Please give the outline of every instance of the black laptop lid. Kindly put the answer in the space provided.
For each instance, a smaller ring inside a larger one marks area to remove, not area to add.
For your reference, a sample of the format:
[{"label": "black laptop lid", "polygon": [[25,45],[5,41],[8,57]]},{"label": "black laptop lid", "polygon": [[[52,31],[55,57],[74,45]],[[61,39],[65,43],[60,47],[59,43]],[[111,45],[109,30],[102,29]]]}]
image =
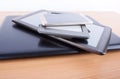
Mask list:
[{"label": "black laptop lid", "polygon": [[[37,34],[36,32],[29,30],[25,28],[19,27],[21,26],[17,26],[11,21],[14,17],[15,19],[15,16],[8,16],[5,20],[0,29],[0,59],[17,58],[26,57],[43,56],[54,55],[67,54],[80,53],[80,51],[76,51],[75,49],[71,49],[69,46],[69,49],[66,45],[58,43],[58,41],[46,36]],[[110,42],[110,46],[108,46],[108,49],[111,50],[116,49],[120,49],[120,37],[116,36],[118,35],[112,34]],[[98,23],[97,22],[93,20],[95,23],[100,24]],[[115,41],[116,40],[118,41]]]}]

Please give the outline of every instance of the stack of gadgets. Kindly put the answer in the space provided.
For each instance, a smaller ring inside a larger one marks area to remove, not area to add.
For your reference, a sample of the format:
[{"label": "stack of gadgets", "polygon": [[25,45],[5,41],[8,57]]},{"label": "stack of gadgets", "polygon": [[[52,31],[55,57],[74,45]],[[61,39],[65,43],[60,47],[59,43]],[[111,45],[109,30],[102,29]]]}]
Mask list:
[{"label": "stack of gadgets", "polygon": [[0,43],[0,59],[11,58],[31,57],[38,56],[58,55],[63,54],[68,54],[79,53],[84,50],[84,51],[93,52],[99,54],[106,54],[107,52],[107,50],[113,50],[120,49],[120,37],[119,37],[113,33],[112,32],[111,28],[107,26],[105,26],[99,23],[90,17],[82,14],[79,14],[67,12],[52,11],[46,10],[42,10],[35,12],[22,16],[8,16],[3,23],[0,32],[0,38],[1,36]]},{"label": "stack of gadgets", "polygon": [[82,14],[78,14],[72,13],[64,12],[50,11],[42,10],[37,12],[13,19],[13,23],[14,21],[16,24],[20,24],[24,26],[34,30],[41,34],[45,34],[50,36],[58,40],[71,45],[84,50],[91,52],[95,52],[101,54],[105,54],[106,52],[107,47],[110,39],[111,33],[111,28],[110,28],[106,26],[102,26],[94,24],[93,25],[93,21],[89,19],[89,18]]}]

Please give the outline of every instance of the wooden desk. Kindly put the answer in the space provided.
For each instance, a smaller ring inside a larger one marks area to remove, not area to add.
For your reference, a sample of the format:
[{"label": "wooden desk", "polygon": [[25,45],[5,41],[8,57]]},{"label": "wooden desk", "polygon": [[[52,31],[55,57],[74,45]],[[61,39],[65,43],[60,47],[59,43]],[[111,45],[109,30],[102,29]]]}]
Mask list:
[{"label": "wooden desk", "polygon": [[[120,50],[116,50],[118,51],[110,51],[105,55],[100,55],[88,53],[86,54],[68,55],[62,56],[44,57],[21,59],[10,60],[6,60],[0,61],[0,79],[120,79]],[[113,12],[82,12],[92,17],[101,23],[105,25],[106,25],[110,26],[117,35],[120,35],[120,14]],[[8,15],[20,15],[28,13],[26,12],[0,12],[0,22],[2,22],[4,17]]]}]

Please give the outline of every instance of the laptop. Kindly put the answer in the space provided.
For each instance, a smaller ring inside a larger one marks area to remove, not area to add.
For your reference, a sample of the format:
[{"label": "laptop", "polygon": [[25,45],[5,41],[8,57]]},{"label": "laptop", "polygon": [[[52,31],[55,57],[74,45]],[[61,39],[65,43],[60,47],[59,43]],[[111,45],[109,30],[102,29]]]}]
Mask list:
[{"label": "laptop", "polygon": [[[17,58],[36,57],[47,56],[60,55],[71,54],[84,53],[84,51],[83,50],[79,50],[64,43],[62,43],[46,35],[39,34],[34,31],[27,29],[21,26],[18,26],[12,22],[12,19],[18,16],[9,16],[7,17],[6,18],[1,26],[0,31],[0,59],[4,59]],[[108,50],[113,50],[120,49],[120,37],[112,33],[110,41],[108,48]],[[98,24],[97,21],[96,23]]]}]

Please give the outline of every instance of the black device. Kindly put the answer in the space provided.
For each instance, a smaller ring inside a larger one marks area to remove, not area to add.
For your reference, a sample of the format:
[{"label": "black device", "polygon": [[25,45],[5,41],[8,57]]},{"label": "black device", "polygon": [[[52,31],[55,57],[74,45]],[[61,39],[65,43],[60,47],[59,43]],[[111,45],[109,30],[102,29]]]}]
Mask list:
[{"label": "black device", "polygon": [[[109,47],[108,45],[107,50],[117,50],[118,49],[119,51],[120,47],[120,37],[113,33],[112,33],[110,38]],[[105,26],[101,24],[91,17],[89,16],[86,17],[90,18],[93,22],[93,23],[97,25],[103,26]]]},{"label": "black device", "polygon": [[51,36],[54,38],[68,44],[84,50],[91,52],[95,52],[99,54],[106,54],[106,52],[109,42],[111,35],[111,28],[104,26],[97,25],[93,24],[94,25],[86,25],[86,26],[90,32],[90,34],[89,32],[90,38],[85,40],[82,40],[78,38],[79,39],[75,38],[77,39],[72,38],[74,39],[67,39],[54,36]]},{"label": "black device", "polygon": [[[62,26],[64,25],[60,26],[56,26],[56,28],[54,27],[55,28],[45,27],[42,25],[43,23],[41,19],[41,16],[48,13],[51,13],[45,10],[41,10],[36,12],[23,16],[12,19],[14,20],[12,21],[18,24],[20,24],[24,26],[34,30],[41,34],[45,34],[50,35],[59,36],[65,38],[80,38],[85,39],[89,38],[88,30],[87,29],[85,25],[71,25],[73,26],[68,25]],[[58,19],[54,18],[53,17],[53,21],[55,21]],[[62,14],[58,14],[60,15],[64,15],[64,13],[60,13]],[[78,29],[76,30],[78,31],[74,31],[74,29]],[[75,28],[73,29],[72,29],[73,27]],[[68,28],[66,29],[63,28]]]},{"label": "black device", "polygon": [[[38,34],[36,31],[32,31],[31,29],[24,28],[23,26],[19,26],[13,23],[12,20],[12,19],[16,17],[17,16],[7,16],[0,29],[0,59],[16,58],[31,57],[48,56],[57,55],[68,54],[83,53],[83,51],[79,51],[67,45],[57,41],[58,40],[53,39],[48,36]],[[120,37],[119,37],[116,35],[112,33],[110,41],[110,43],[107,49],[109,50],[113,50],[120,49]],[[96,23],[98,24],[100,24],[95,21],[96,20],[91,19]]]}]

